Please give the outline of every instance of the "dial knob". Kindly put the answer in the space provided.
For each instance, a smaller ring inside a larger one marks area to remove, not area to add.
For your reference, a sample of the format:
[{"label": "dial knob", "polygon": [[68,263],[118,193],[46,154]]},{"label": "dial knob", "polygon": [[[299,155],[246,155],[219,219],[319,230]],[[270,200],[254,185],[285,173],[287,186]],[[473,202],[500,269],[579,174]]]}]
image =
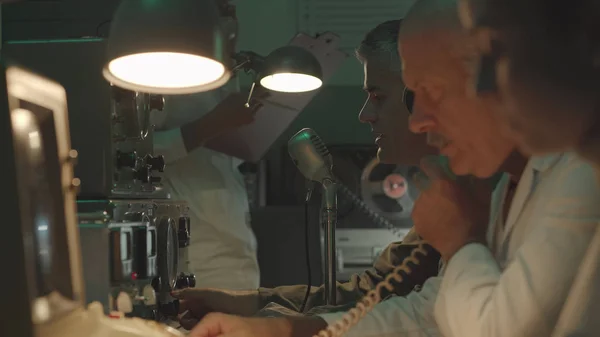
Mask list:
[{"label": "dial knob", "polygon": [[196,279],[194,274],[188,274],[180,273],[177,278],[176,284],[175,288],[179,290],[181,289],[190,288],[194,288],[196,284]]},{"label": "dial knob", "polygon": [[128,294],[124,292],[120,292],[117,297],[116,302],[117,311],[118,311],[125,314],[133,312],[133,304],[131,300],[131,298]]},{"label": "dial knob", "polygon": [[146,183],[151,182],[153,177],[152,176],[151,171],[149,166],[145,165],[134,172],[134,178],[144,183]]},{"label": "dial knob", "polygon": [[157,302],[155,288],[154,290],[152,286],[148,285],[147,285],[143,288],[142,292],[144,299],[144,304],[150,306],[155,305]]},{"label": "dial knob", "polygon": [[179,248],[181,248],[189,246],[191,237],[190,228],[190,218],[188,217],[180,217],[179,219],[178,228],[178,232]]},{"label": "dial knob", "polygon": [[118,169],[125,167],[134,168],[135,168],[137,161],[137,154],[135,151],[131,152],[125,152],[117,151],[116,154],[116,165]]},{"label": "dial knob", "polygon": [[149,97],[149,102],[148,102],[150,110],[155,110],[162,111],[164,107],[165,101],[163,96],[161,95],[156,95],[150,94]]},{"label": "dial knob", "polygon": [[147,165],[151,167],[151,170],[155,170],[160,172],[164,172],[165,165],[165,161],[164,156],[160,155],[153,157],[153,156],[149,154],[144,157],[145,163]]}]

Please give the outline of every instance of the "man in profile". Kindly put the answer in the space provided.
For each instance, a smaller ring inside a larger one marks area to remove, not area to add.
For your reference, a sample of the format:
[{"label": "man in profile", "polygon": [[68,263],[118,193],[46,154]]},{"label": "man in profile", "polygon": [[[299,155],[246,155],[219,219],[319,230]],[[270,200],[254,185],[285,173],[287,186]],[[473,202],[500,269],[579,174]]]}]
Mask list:
[{"label": "man in profile", "polygon": [[[189,289],[179,293],[182,308],[191,310],[181,320],[183,327],[190,328],[207,313],[220,312],[244,316],[281,314],[286,315],[314,315],[319,313],[345,311],[354,306],[358,300],[379,283],[417,247],[418,239],[412,232],[401,242],[393,243],[386,248],[375,262],[373,268],[352,276],[349,282],[337,284],[337,306],[327,306],[324,299],[324,286],[312,287],[303,309],[307,287],[302,285],[294,286],[284,286],[271,289],[265,288],[249,291],[228,291],[216,289]],[[408,132],[408,114],[405,105],[396,93],[404,90],[401,74],[402,67],[397,50],[397,42],[400,25],[400,19],[382,23],[369,32],[356,50],[356,56],[364,68],[364,89],[368,97],[359,114],[359,118],[361,122],[370,124],[378,146],[378,157],[381,162],[404,165],[416,165],[423,156],[434,153],[435,149],[427,145],[425,137]],[[396,284],[392,294],[398,296],[405,296],[424,283],[429,277],[437,275],[438,269],[439,255],[430,248],[428,256],[422,256],[419,266],[412,266],[414,271],[400,284]]]},{"label": "man in profile", "polygon": [[[460,2],[461,22],[470,33],[480,37],[480,67],[474,74],[475,91],[482,96],[492,96],[500,102],[497,112],[506,120],[505,129],[520,139],[520,148],[530,153],[537,154],[560,149],[573,149],[600,169],[600,114],[598,110],[598,91],[600,80],[599,48],[600,44],[600,8],[597,1],[577,0],[571,1],[567,7],[561,2],[553,0],[530,0],[526,1],[504,0],[464,0]],[[600,321],[593,318],[600,310],[600,226],[580,266],[579,271],[552,336],[559,337],[574,335],[591,336],[600,335]]]}]

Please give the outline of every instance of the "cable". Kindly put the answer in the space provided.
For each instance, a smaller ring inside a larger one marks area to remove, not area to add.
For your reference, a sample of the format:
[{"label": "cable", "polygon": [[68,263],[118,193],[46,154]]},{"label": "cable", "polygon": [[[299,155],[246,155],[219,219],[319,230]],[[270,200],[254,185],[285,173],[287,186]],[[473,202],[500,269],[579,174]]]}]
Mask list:
[{"label": "cable", "polygon": [[370,207],[358,196],[342,183],[338,183],[338,190],[342,192],[352,203],[373,220],[375,224],[383,228],[387,228],[391,231],[396,235],[400,236],[404,236],[403,232],[387,219],[379,214]]},{"label": "cable", "polygon": [[338,321],[328,326],[312,337],[340,337],[352,327],[356,324],[381,301],[381,295],[383,288],[389,291],[393,291],[394,287],[391,282],[394,281],[401,283],[404,279],[401,272],[408,274],[412,272],[411,267],[407,264],[411,262],[416,265],[421,264],[416,254],[420,254],[426,257],[428,254],[424,246],[427,243],[420,241],[418,247],[412,250],[411,255],[404,259],[401,265],[397,266],[389,275],[372,290],[371,290],[359,301],[355,307],[348,312]]},{"label": "cable", "polygon": [[305,307],[307,303],[309,297],[312,284],[311,265],[310,261],[309,232],[309,222],[308,218],[309,212],[309,203],[312,193],[315,184],[311,181],[307,180],[307,192],[304,204],[304,214],[305,236],[305,249],[307,272],[308,276],[307,289],[301,306],[299,312],[304,314]]},{"label": "cable", "polygon": [[304,205],[305,230],[305,246],[306,262],[308,278],[306,292],[299,312],[303,314],[309,297],[312,284],[311,266],[310,261],[309,243],[309,239],[308,210],[308,202],[305,202]]}]

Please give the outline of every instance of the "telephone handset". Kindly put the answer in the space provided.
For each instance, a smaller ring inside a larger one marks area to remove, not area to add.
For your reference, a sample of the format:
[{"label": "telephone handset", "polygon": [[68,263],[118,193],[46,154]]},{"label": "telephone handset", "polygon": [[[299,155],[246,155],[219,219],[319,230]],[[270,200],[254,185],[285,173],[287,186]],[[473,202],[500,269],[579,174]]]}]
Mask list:
[{"label": "telephone handset", "polygon": [[393,271],[381,282],[373,289],[368,292],[357,304],[354,308],[350,310],[338,321],[328,326],[312,337],[341,337],[347,331],[356,324],[381,301],[381,296],[383,288],[389,291],[394,291],[394,286],[390,281],[403,282],[404,278],[401,273],[411,274],[412,270],[408,264],[412,262],[415,266],[420,264],[419,254],[426,257],[429,254],[425,248],[426,241],[420,241],[417,247],[412,250],[411,255],[404,259],[400,265],[395,267]]}]

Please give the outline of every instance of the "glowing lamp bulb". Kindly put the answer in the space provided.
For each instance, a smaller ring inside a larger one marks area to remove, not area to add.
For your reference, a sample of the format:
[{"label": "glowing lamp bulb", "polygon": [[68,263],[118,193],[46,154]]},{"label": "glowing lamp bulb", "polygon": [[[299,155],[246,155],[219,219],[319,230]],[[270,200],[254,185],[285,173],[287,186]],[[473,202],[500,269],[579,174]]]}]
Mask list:
[{"label": "glowing lamp bulb", "polygon": [[129,84],[129,85],[176,90],[197,87],[211,84],[222,81],[227,70],[223,64],[215,60],[206,57],[190,54],[170,52],[151,52],[145,53],[133,54],[117,58],[110,61],[104,71],[105,78],[117,85]]},{"label": "glowing lamp bulb", "polygon": [[260,80],[260,84],[266,88],[275,91],[293,93],[306,92],[318,89],[322,86],[322,80],[314,76],[300,73],[278,73],[270,75],[264,77]]}]

